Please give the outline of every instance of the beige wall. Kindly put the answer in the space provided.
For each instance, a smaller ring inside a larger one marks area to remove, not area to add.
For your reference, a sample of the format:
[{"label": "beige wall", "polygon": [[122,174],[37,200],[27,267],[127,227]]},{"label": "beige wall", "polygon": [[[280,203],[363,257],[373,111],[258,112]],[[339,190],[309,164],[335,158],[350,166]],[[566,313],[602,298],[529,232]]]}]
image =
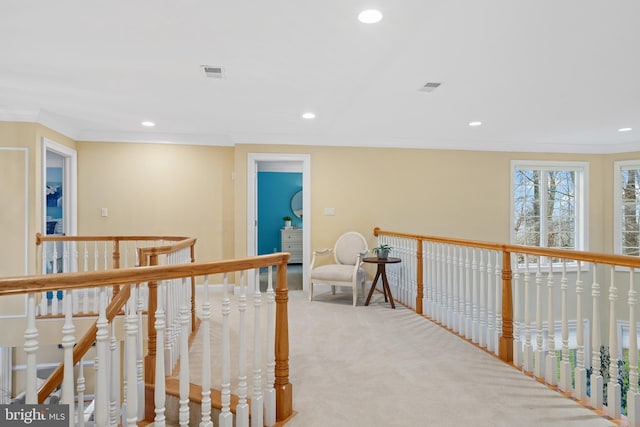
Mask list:
[{"label": "beige wall", "polygon": [[[640,153],[605,155],[518,153],[376,148],[330,147],[275,145],[238,145],[234,147],[215,147],[182,145],[76,142],[41,125],[30,123],[0,122],[0,146],[25,147],[29,153],[29,234],[31,239],[40,226],[41,140],[43,136],[78,150],[78,229],[80,234],[162,234],[194,236],[198,237],[197,258],[203,261],[246,255],[247,157],[248,153],[286,153],[309,154],[311,159],[311,248],[331,246],[337,236],[346,230],[360,230],[374,246],[373,228],[501,242],[509,241],[510,161],[526,159],[587,161],[590,167],[589,218],[589,250],[609,253],[613,247],[613,161],[640,157]],[[323,216],[324,207],[336,208],[336,216]],[[102,207],[108,208],[109,216],[104,218],[99,215]]]},{"label": "beige wall", "polygon": [[[608,206],[602,202],[607,188],[605,175],[610,174],[601,155],[486,152],[380,148],[238,145],[236,149],[236,255],[246,254],[246,178],[248,153],[303,153],[311,156],[311,248],[331,247],[337,236],[347,230],[355,230],[365,234],[371,246],[375,245],[374,228],[412,233],[501,242],[509,242],[510,188],[510,161],[515,160],[566,160],[590,162],[589,230],[591,251],[611,250],[611,246],[605,247],[603,236],[603,223]],[[336,208],[336,216],[324,216],[324,207]]]},{"label": "beige wall", "polygon": [[[232,147],[212,147],[177,145],[80,142],[78,146],[78,234],[117,235],[167,235],[197,237],[196,258],[201,261],[232,258],[234,253],[233,226],[233,184],[232,176],[234,151]],[[101,210],[105,206],[108,210],[108,217],[101,217]]]}]

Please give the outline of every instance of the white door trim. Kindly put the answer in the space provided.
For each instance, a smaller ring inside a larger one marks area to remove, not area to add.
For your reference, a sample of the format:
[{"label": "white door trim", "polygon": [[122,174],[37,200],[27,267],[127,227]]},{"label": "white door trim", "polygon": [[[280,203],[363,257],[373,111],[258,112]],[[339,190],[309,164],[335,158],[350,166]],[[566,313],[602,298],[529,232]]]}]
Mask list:
[{"label": "white door trim", "polygon": [[[257,177],[258,163],[263,162],[289,162],[293,161],[302,163],[303,200],[303,213],[302,217],[303,239],[303,290],[306,291],[308,287],[308,273],[310,258],[310,239],[311,209],[310,205],[311,195],[311,187],[310,182],[311,178],[310,163],[311,158],[309,154],[289,154],[267,153],[248,153],[247,178],[247,256],[255,256],[257,253],[257,229],[256,225],[257,217]],[[250,283],[250,287],[256,284]]]},{"label": "white door trim", "polygon": [[46,235],[46,166],[46,154],[48,150],[64,157],[64,174],[63,178],[65,186],[63,194],[63,210],[64,214],[63,218],[65,234],[70,235],[77,235],[77,151],[42,136],[42,156],[41,160],[42,166],[42,195],[42,209],[41,232]]}]

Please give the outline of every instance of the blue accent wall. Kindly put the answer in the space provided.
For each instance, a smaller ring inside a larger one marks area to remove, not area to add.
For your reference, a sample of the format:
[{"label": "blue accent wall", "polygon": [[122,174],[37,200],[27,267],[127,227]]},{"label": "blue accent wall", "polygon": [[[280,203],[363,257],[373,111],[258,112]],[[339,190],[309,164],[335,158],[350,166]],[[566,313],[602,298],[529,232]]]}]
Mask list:
[{"label": "blue accent wall", "polygon": [[258,212],[258,251],[259,255],[281,251],[280,229],[284,226],[283,217],[289,215],[292,219],[292,224],[302,228],[301,219],[296,217],[291,210],[291,199],[296,192],[302,190],[302,173],[296,172],[258,172],[257,184]]}]

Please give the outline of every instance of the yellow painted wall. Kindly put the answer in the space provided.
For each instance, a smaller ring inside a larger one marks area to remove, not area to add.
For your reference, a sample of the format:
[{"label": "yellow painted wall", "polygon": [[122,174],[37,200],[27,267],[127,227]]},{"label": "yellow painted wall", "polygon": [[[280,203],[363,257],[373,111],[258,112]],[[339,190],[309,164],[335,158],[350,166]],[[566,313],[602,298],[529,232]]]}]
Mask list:
[{"label": "yellow painted wall", "polygon": [[[370,246],[375,246],[374,227],[403,232],[501,242],[508,242],[510,238],[509,222],[510,208],[510,161],[515,160],[565,160],[590,162],[589,230],[591,251],[612,250],[604,245],[602,222],[608,205],[602,203],[605,190],[605,175],[613,172],[604,168],[603,158],[599,155],[552,154],[377,148],[239,145],[236,148],[236,256],[246,254],[246,189],[247,157],[249,153],[284,153],[309,154],[311,158],[311,249],[331,247],[340,234],[348,230],[359,231],[367,237]],[[324,207],[336,208],[336,216],[324,216]]]},{"label": "yellow painted wall", "polygon": [[[104,235],[165,235],[197,237],[196,259],[200,261],[217,260],[234,257],[233,223],[234,185],[232,176],[234,151],[232,147],[212,147],[179,145],[78,142],[78,233]],[[104,207],[108,209],[108,217],[102,217],[100,210]]]}]

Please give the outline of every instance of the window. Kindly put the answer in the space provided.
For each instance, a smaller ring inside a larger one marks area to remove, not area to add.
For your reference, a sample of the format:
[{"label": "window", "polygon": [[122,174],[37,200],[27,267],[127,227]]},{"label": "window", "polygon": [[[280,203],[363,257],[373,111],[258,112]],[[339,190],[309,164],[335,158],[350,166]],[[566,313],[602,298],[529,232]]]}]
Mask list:
[{"label": "window", "polygon": [[614,251],[619,254],[635,256],[640,256],[640,161],[625,161],[615,162],[614,169],[614,205],[615,209],[614,214]]},{"label": "window", "polygon": [[[513,161],[512,166],[512,220],[511,239],[512,243],[521,245],[580,250],[586,249],[586,200],[588,176],[588,164],[581,162],[535,162]],[[536,257],[530,257],[529,263],[537,263]],[[525,260],[519,259],[517,264],[523,264]],[[540,264],[546,264],[548,260],[542,259]]]}]

